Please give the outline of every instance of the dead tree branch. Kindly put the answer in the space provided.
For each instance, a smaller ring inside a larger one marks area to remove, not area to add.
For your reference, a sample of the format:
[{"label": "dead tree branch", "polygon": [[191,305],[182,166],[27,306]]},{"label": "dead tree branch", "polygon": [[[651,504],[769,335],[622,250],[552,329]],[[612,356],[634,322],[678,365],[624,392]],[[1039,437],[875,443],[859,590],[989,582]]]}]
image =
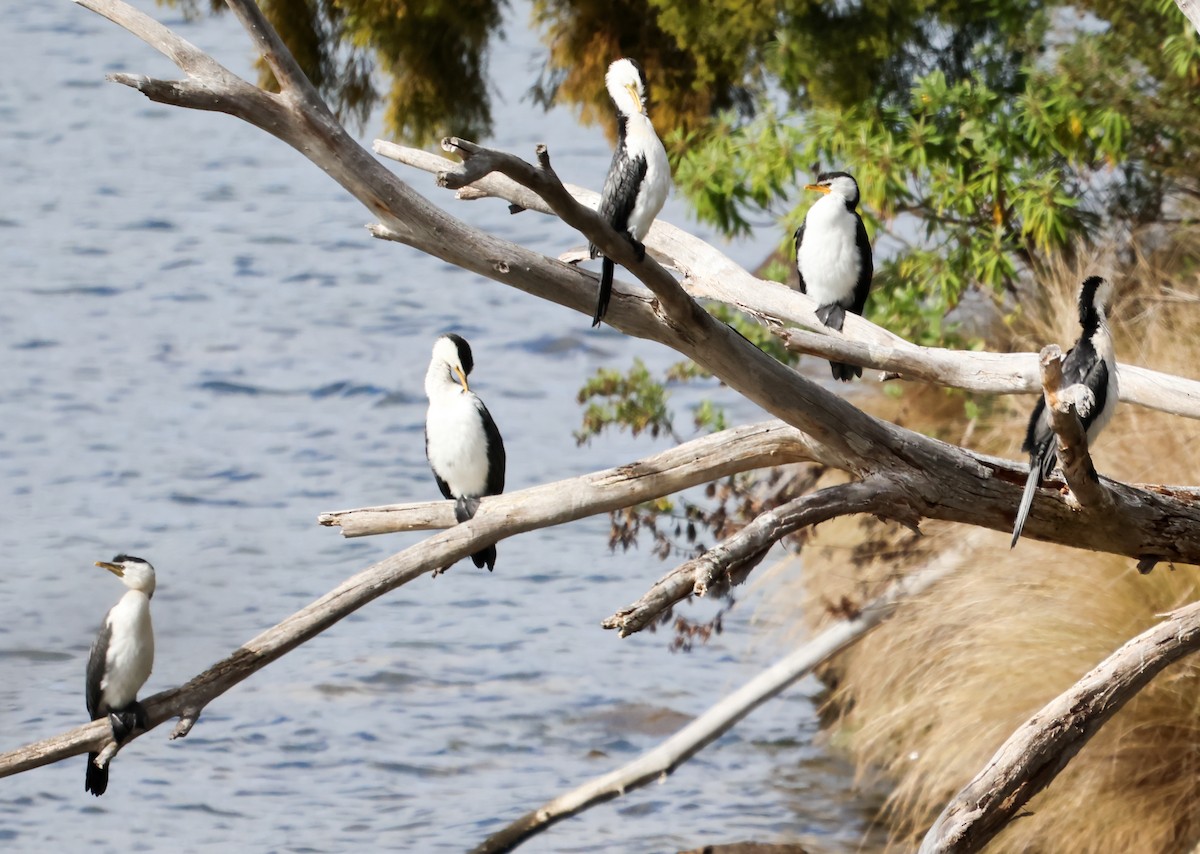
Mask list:
[{"label": "dead tree branch", "polygon": [[[798,431],[776,420],[722,431],[683,444],[643,460],[564,481],[483,499],[474,520],[504,519],[509,535],[523,529],[508,527],[514,520],[540,528],[626,507],[744,471],[793,462],[821,460],[822,449]],[[452,501],[439,501],[327,512],[318,517],[320,525],[339,526],[346,538],[413,530],[443,529],[456,525]]]},{"label": "dead tree branch", "polygon": [[1112,503],[1108,492],[1102,486],[1088,450],[1087,437],[1079,416],[1079,410],[1094,406],[1095,402],[1080,399],[1091,394],[1084,386],[1062,387],[1063,353],[1057,345],[1050,345],[1042,349],[1039,360],[1048,420],[1057,440],[1057,456],[1070,492],[1065,498],[1067,505],[1076,509],[1085,506],[1100,509],[1111,507]]},{"label": "dead tree branch", "polygon": [[[964,351],[915,345],[858,316],[848,317],[841,335],[815,320],[815,304],[805,295],[776,283],[758,279],[711,245],[660,219],[656,220],[645,240],[648,250],[684,274],[683,285],[693,297],[719,301],[732,306],[777,329],[786,346],[793,351],[878,369],[907,379],[989,394],[1041,393],[1037,354]],[[1200,382],[1131,365],[1120,364],[1121,401],[1200,420]],[[459,198],[499,198],[525,209],[551,214],[555,212],[536,193],[501,174],[486,175],[458,190]],[[374,149],[383,156],[436,175],[447,170],[447,160],[431,153],[376,139]],[[564,185],[570,196],[584,206],[595,207],[600,199],[596,192],[573,185]],[[396,239],[385,230],[374,229],[375,236]],[[795,323],[803,324],[806,329],[782,328]]]},{"label": "dead tree branch", "polygon": [[[600,513],[634,502],[667,495],[691,483],[700,483],[750,468],[811,459],[811,447],[800,432],[777,421],[717,433],[664,453],[617,468],[483,501],[475,519],[456,526],[451,502],[431,502],[425,505],[426,518],[435,517],[447,530],[363,570],[305,608],[265,632],[183,686],[144,699],[150,731],[176,715],[181,719],[171,738],[185,736],[207,704],[255,672],[377,598],[423,574],[448,565],[504,537]],[[71,731],[0,755],[0,778],[89,751],[99,751],[111,743],[111,729],[102,721],[86,724]],[[848,502],[842,509],[847,513],[859,512]]]},{"label": "dead tree branch", "polygon": [[772,510],[763,512],[745,527],[716,547],[674,569],[653,585],[641,599],[604,620],[602,626],[607,629],[617,629],[622,638],[642,630],[665,615],[675,605],[692,595],[704,597],[712,587],[724,587],[739,570],[743,574],[760,561],[769,548],[785,536],[800,529],[845,514],[847,508],[854,508],[849,512],[873,514],[886,518],[902,519],[915,526],[917,517],[907,512],[903,497],[887,480],[874,478],[869,480],[837,485],[792,500]]},{"label": "dead tree branch", "polygon": [[1133,638],[1064,693],[1047,704],[1010,737],[980,773],[953,798],[926,835],[920,850],[924,854],[951,852],[962,854],[982,850],[1033,796],[1049,785],[1106,721],[1168,665],[1200,648],[1200,602],[1171,613],[1164,621]]},{"label": "dead tree branch", "polygon": [[864,605],[857,615],[831,624],[810,640],[710,708],[665,741],[619,769],[591,780],[526,814],[490,837],[473,850],[472,854],[499,854],[510,851],[526,840],[564,819],[652,782],[661,780],[761,705],[861,638],[893,614],[900,603],[919,595],[954,571],[960,564],[961,550],[949,550],[924,569],[894,582],[880,595]]}]

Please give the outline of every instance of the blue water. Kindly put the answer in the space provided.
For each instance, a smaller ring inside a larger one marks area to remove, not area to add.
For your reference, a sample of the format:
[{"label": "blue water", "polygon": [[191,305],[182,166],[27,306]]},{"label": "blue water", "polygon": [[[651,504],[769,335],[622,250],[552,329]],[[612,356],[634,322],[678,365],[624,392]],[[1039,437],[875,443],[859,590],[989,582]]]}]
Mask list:
[{"label": "blue water", "polygon": [[[122,588],[91,563],[122,551],[144,556],[158,567],[156,666],[144,695],[182,682],[367,565],[421,539],[419,534],[348,540],[314,522],[322,510],[439,497],[423,457],[423,374],[435,336],[457,330],[475,346],[474,382],[507,439],[510,491],[618,464],[664,446],[614,435],[577,449],[571,433],[581,418],[574,391],[597,367],[675,361],[662,347],[589,328],[589,320],[366,234],[369,213],[291,148],[230,117],[161,107],[102,77],[117,69],[175,78],[177,69],[129,34],[67,1],[7,4],[0,34],[0,243],[4,269],[0,307],[0,553],[0,751],[84,723],[83,666],[95,628]],[[189,738],[170,743],[167,726],[136,741],[114,761],[109,793],[98,801],[83,793],[83,757],[0,781],[0,843],[5,851],[462,851],[528,809],[637,755],[785,651],[755,636],[752,593],[725,621],[726,632],[688,656],[670,652],[666,633],[621,640],[598,625],[670,568],[643,551],[610,555],[604,517],[502,541],[494,575],[462,563],[440,579],[425,577],[382,598],[212,703]],[[665,851],[730,840],[805,841],[821,851],[847,850],[863,837],[848,770],[818,745],[808,682],[764,708],[668,780],[564,822],[524,848],[530,851]],[[492,68],[498,92],[496,145],[527,154],[546,140],[563,179],[599,187],[610,155],[602,134],[578,127],[567,110],[544,115],[521,98],[541,59],[524,2],[515,4]],[[424,173],[404,174],[418,190],[477,225],[555,255],[584,241],[556,221],[531,213],[511,217],[501,202],[456,203]],[[193,22],[143,1],[142,6],[239,73],[249,74],[248,42],[231,16]],[[745,264],[755,264],[780,238],[767,223],[756,238],[727,249]],[[682,427],[698,394],[723,394],[714,384],[674,399]],[[761,418],[754,406],[728,399],[734,422]],[[673,200],[664,216],[686,225],[686,210]]]}]

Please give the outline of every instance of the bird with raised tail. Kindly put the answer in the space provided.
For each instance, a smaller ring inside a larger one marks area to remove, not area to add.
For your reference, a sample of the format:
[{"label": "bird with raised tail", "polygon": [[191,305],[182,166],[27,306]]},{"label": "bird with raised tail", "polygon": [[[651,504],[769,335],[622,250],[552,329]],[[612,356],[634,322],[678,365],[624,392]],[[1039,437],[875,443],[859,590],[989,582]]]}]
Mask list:
[{"label": "bird with raised tail", "polygon": [[[146,728],[145,711],[135,697],[151,673],[154,657],[154,639],[149,604],[155,590],[156,582],[154,567],[144,559],[119,553],[111,562],[94,563],[119,577],[128,589],[107,614],[90,651],[86,674],[86,706],[92,721],[108,717],[116,743],[120,744],[137,728]],[[97,797],[105,793],[108,784],[109,770],[107,764],[100,768],[96,763],[98,753],[89,753],[84,789]]]},{"label": "bird with raised tail", "polygon": [[[670,168],[664,146],[657,135],[646,110],[646,79],[639,63],[625,58],[614,61],[609,67],[605,79],[607,90],[617,110],[617,144],[603,188],[599,214],[618,232],[627,236],[641,261],[646,249],[641,242],[665,203],[671,184]],[[598,326],[606,313],[611,296],[615,264],[605,256],[602,262],[600,289],[592,326]],[[601,252],[594,244],[589,244],[590,258],[596,258]]]},{"label": "bird with raised tail", "polygon": [[[845,171],[819,173],[816,184],[807,184],[804,188],[824,194],[807,212],[804,223],[795,231],[794,240],[800,291],[818,302],[817,317],[827,327],[841,331],[846,312],[862,315],[870,289],[873,273],[872,250],[864,224],[856,209],[860,198],[857,181]],[[833,377],[844,382],[862,375],[862,367],[844,363],[830,362]]]},{"label": "bird with raised tail", "polygon": [[[1062,367],[1062,389],[1083,385],[1088,392],[1081,396],[1088,404],[1077,403],[1076,408],[1086,435],[1089,448],[1111,419],[1119,398],[1116,362],[1112,339],[1107,323],[1106,313],[1112,298],[1112,286],[1106,279],[1094,276],[1085,280],[1080,289],[1077,302],[1079,322],[1082,329],[1079,339],[1066,355]],[[1051,474],[1057,461],[1057,439],[1050,425],[1044,395],[1039,395],[1029,422],[1022,450],[1029,453],[1029,472],[1016,518],[1010,547],[1014,547],[1020,537],[1040,481]]]},{"label": "bird with raised tail", "polygon": [[[457,334],[450,333],[440,336],[434,344],[431,361],[425,379],[425,390],[429,401],[425,433],[426,455],[438,486],[444,497],[456,501],[455,514],[459,523],[472,519],[481,497],[501,494],[504,488],[506,457],[502,438],[486,406],[469,387],[467,378],[474,366],[472,351],[467,341]],[[495,544],[471,555],[476,567],[494,568],[497,554]]]}]

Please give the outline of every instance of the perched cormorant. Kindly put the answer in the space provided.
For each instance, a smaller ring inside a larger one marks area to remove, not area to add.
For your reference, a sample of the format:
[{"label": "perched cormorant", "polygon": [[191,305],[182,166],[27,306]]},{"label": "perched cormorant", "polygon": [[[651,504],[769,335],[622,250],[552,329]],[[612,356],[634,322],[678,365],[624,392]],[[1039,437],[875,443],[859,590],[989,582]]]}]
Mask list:
[{"label": "perched cormorant", "polygon": [[[861,316],[870,289],[873,272],[872,251],[864,224],[856,209],[860,198],[857,181],[845,172],[836,171],[818,174],[817,183],[805,185],[805,189],[826,194],[812,205],[794,237],[800,291],[810,296],[818,303],[817,316],[823,324],[838,331],[842,329],[846,311]],[[830,362],[834,379],[846,381],[862,375],[862,367],[843,363]]]},{"label": "perched cormorant", "polygon": [[[640,64],[630,59],[618,59],[610,65],[605,78],[606,88],[618,111],[618,140],[603,189],[599,213],[618,233],[626,233],[641,260],[646,250],[641,242],[664,203],[670,189],[671,173],[665,150],[655,131],[646,111],[646,81]],[[607,310],[612,290],[614,263],[604,256],[598,301],[592,325],[598,327]],[[589,244],[590,257],[595,258],[600,254],[597,246]]]},{"label": "perched cormorant", "polygon": [[[426,454],[438,486],[445,498],[456,500],[455,516],[459,522],[468,521],[477,510],[480,497],[500,494],[504,487],[506,457],[502,438],[485,405],[469,388],[467,378],[473,367],[473,356],[468,342],[458,335],[451,333],[440,336],[433,346],[432,357],[425,379],[425,390],[429,400],[426,422]],[[493,544],[471,556],[475,566],[493,569],[496,559],[496,548]]]},{"label": "perched cormorant", "polygon": [[[156,585],[154,568],[146,560],[120,553],[109,562],[95,562],[96,566],[106,569],[119,577],[128,589],[118,602],[107,613],[99,633],[91,648],[86,673],[86,706],[92,720],[108,717],[112,727],[114,740],[120,745],[136,727],[146,727],[145,711],[135,696],[150,675],[154,657],[154,641],[149,604]],[[95,762],[98,753],[89,753],[84,789],[99,797],[107,790],[109,767],[98,767]]]},{"label": "perched cormorant", "polygon": [[[1094,275],[1083,282],[1078,298],[1079,321],[1082,328],[1081,336],[1065,357],[1062,368],[1062,389],[1082,384],[1090,391],[1092,400],[1090,407],[1078,402],[1076,407],[1090,447],[1111,418],[1118,401],[1118,387],[1116,363],[1112,340],[1106,321],[1106,309],[1112,298],[1111,283]],[[1057,439],[1050,425],[1043,395],[1039,395],[1029,422],[1022,450],[1029,453],[1030,469],[1015,522],[1011,546],[1015,545],[1020,536],[1040,482],[1053,471],[1057,457]]]}]

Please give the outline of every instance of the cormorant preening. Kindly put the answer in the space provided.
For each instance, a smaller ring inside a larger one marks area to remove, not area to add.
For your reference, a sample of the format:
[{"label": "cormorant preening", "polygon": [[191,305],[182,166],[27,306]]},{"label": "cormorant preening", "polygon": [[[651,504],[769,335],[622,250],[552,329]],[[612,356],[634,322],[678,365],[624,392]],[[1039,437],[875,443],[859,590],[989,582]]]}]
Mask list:
[{"label": "cormorant preening", "polygon": [[[1062,388],[1083,384],[1091,394],[1091,405],[1086,407],[1080,404],[1076,407],[1090,447],[1111,418],[1118,401],[1117,369],[1112,340],[1106,321],[1106,309],[1112,298],[1111,283],[1094,275],[1083,282],[1078,298],[1079,321],[1082,328],[1081,336],[1065,357],[1062,368]],[[1043,393],[1038,399],[1031,416],[1022,450],[1029,453],[1030,469],[1016,518],[1010,547],[1015,546],[1020,536],[1041,479],[1048,477],[1053,470],[1057,459],[1057,439],[1049,423]]]},{"label": "cormorant preening", "polygon": [[[500,494],[504,487],[506,458],[502,438],[485,405],[469,388],[467,378],[474,366],[470,345],[459,335],[451,333],[440,336],[435,343],[425,381],[425,390],[429,400],[426,422],[426,454],[438,486],[445,498],[456,500],[456,518],[460,523],[470,519],[477,510],[480,497]],[[496,558],[496,546],[492,545],[472,555],[473,564],[493,570]]]}]

